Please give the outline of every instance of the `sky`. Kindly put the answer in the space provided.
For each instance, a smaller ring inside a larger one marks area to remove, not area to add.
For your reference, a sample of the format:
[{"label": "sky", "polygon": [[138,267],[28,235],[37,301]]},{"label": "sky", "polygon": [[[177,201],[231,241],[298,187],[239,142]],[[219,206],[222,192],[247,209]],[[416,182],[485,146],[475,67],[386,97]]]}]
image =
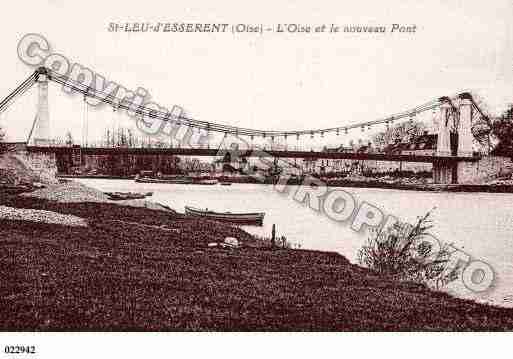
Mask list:
[{"label": "sky", "polygon": [[[500,113],[513,99],[513,2],[500,0],[484,2],[455,0],[405,1],[392,0],[384,1],[304,1],[280,0],[271,2],[213,1],[89,1],[80,3],[62,0],[34,1],[18,0],[3,10],[0,37],[3,48],[1,60],[3,76],[0,86],[0,98],[6,96],[34,70],[19,60],[16,51],[19,40],[27,33],[41,33],[50,43],[51,49],[130,89],[141,86],[149,91],[154,101],[166,106],[179,105],[196,119],[258,129],[301,130],[338,126],[375,119],[407,109],[439,97],[469,90],[478,95],[491,115]],[[129,33],[108,31],[109,22],[184,22],[275,25],[280,24],[297,24],[380,25],[389,27],[394,23],[418,26],[415,34],[299,34],[267,33],[262,35],[250,33]],[[84,110],[80,96],[64,94],[56,85],[50,87],[49,105],[52,135],[61,137],[69,129],[78,140],[82,137]],[[0,125],[5,128],[10,140],[25,140],[35,115],[37,92],[33,89],[0,116]],[[130,119],[115,120],[111,109],[105,108],[88,114],[89,137],[96,137],[116,121],[132,126]]]}]

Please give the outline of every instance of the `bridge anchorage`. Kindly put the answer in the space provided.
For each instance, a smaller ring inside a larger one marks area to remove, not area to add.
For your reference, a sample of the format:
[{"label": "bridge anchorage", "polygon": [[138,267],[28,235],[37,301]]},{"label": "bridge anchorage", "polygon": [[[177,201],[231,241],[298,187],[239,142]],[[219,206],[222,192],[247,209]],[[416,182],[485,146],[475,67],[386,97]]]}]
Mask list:
[{"label": "bridge anchorage", "polygon": [[[264,154],[273,157],[313,159],[337,159],[433,163],[433,182],[444,184],[473,182],[475,175],[477,163],[483,159],[473,152],[474,141],[484,146],[489,146],[490,121],[468,91],[454,96],[444,96],[402,112],[371,121],[345,124],[337,127],[308,130],[286,131],[250,129],[212,122],[197,120],[183,116],[176,117],[176,121],[190,128],[223,135],[231,134],[247,140],[251,148],[255,139],[273,139],[271,149]],[[131,148],[99,146],[88,146],[86,141],[80,146],[57,145],[52,142],[48,98],[49,82],[57,83],[83,95],[85,99],[90,97],[110,105],[116,110],[134,110],[130,104],[111,94],[106,94],[69,77],[65,77],[48,68],[40,67],[4,99],[0,103],[0,114],[19,97],[37,83],[38,97],[36,114],[26,144],[26,151],[34,153],[45,153],[73,158],[73,162],[80,162],[83,155],[141,155],[217,156],[219,151],[209,145],[201,147],[190,147],[150,148],[135,147]],[[299,145],[300,138],[308,140],[316,137],[324,142],[329,135],[347,136],[350,130],[367,131],[373,126],[382,125],[388,129],[391,125],[400,121],[412,121],[422,114],[428,114],[433,110],[433,117],[438,118],[438,123],[435,129],[436,147],[434,153],[393,153],[375,151],[371,152],[324,150],[315,151],[302,149]],[[164,122],[169,121],[169,115],[141,105],[135,111],[142,119],[147,118],[158,119]],[[255,151],[239,150],[235,155],[242,157],[262,157],[262,151]],[[279,138],[285,141],[284,149],[277,149],[272,147]],[[296,141],[296,149],[290,150],[291,146],[288,140]]]}]

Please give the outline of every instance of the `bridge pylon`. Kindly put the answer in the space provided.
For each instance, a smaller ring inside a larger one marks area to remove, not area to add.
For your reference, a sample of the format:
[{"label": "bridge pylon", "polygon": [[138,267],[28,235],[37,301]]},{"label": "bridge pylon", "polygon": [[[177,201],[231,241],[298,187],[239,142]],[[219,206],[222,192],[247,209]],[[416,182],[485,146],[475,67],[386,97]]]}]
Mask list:
[{"label": "bridge pylon", "polygon": [[37,146],[46,146],[50,145],[50,125],[48,99],[48,78],[49,76],[47,71],[43,66],[37,70],[38,97],[38,101],[36,115],[28,141],[29,144]]},{"label": "bridge pylon", "polygon": [[437,144],[436,151],[437,156],[451,156],[450,135],[450,115],[452,108],[452,106],[449,99],[445,98],[441,98],[440,101],[442,102],[440,106],[440,114],[438,126]]},{"label": "bridge pylon", "polygon": [[[453,105],[450,98],[446,97],[440,98],[440,120],[438,128],[438,136],[437,141],[436,156],[443,157],[448,157],[456,155],[459,158],[473,158],[473,150],[472,117],[473,116],[474,102],[470,93],[467,92],[459,94],[458,99],[457,107]],[[455,163],[445,161],[433,162],[433,177],[435,183],[446,184],[457,183],[461,181],[466,182],[472,179],[469,174],[472,170],[473,164],[462,161]],[[457,147],[454,154],[451,148],[450,129],[457,123]]]},{"label": "bridge pylon", "polygon": [[473,101],[470,93],[463,93],[459,95],[459,112],[458,135],[458,149],[457,154],[461,157],[472,157],[473,153],[473,148],[472,121]]}]

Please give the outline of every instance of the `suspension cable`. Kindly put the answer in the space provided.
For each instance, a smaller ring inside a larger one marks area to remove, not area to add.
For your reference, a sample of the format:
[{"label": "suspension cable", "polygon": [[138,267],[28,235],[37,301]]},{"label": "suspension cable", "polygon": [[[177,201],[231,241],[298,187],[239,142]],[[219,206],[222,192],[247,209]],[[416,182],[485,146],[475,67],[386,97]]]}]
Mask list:
[{"label": "suspension cable", "polygon": [[[312,130],[289,131],[259,130],[220,124],[197,120],[183,116],[178,117],[177,121],[189,126],[222,133],[238,134],[248,136],[285,136],[304,135],[314,133],[327,133],[356,128],[363,126],[369,126],[402,119],[409,116],[433,109],[440,105],[439,100],[435,100],[406,111],[384,118],[377,120],[351,124],[344,126]],[[160,119],[166,121],[170,121],[169,114],[158,111],[141,106],[134,110],[113,95],[105,93],[101,91],[93,90],[88,93],[87,96],[97,99],[104,103],[124,109],[129,110],[141,115]],[[81,93],[85,93],[85,85],[68,79],[61,78],[60,75],[56,77],[52,76],[51,79],[56,82]]]},{"label": "suspension cable", "polygon": [[1,113],[11,104],[18,98],[22,95],[29,89],[33,86],[36,81],[36,72],[35,72],[31,75],[24,81],[14,90],[0,102],[0,113]]},{"label": "suspension cable", "polygon": [[[188,126],[216,132],[249,136],[274,137],[279,136],[283,137],[288,136],[298,136],[317,133],[328,133],[344,131],[346,133],[350,129],[369,126],[386,123],[387,124],[437,108],[441,103],[441,99],[436,99],[402,112],[373,121],[355,123],[343,126],[311,130],[288,131],[260,130],[233,126],[198,120],[184,116],[177,117],[175,120],[178,124],[184,124]],[[92,89],[81,83],[65,77],[49,69],[47,70],[51,73],[50,80],[55,82],[115,107],[132,111],[139,115],[160,119],[164,121],[171,121],[170,114],[140,106],[136,109],[130,108],[130,104],[125,104],[124,99],[120,99],[111,94],[98,90]],[[482,114],[480,109],[474,104]]]}]

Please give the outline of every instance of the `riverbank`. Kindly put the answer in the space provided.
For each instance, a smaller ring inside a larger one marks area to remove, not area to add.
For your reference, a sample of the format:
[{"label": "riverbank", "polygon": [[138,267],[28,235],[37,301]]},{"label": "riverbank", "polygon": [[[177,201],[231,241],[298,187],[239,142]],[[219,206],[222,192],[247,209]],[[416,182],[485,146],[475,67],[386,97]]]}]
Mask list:
[{"label": "riverbank", "polygon": [[[409,191],[436,192],[449,192],[490,193],[513,193],[513,180],[501,181],[495,181],[484,184],[439,184],[429,183],[425,181],[384,181],[367,178],[363,180],[330,179],[320,178],[328,187],[366,188],[372,188],[389,189]],[[276,183],[277,179],[269,178],[262,182],[252,177],[246,176],[240,176],[238,177],[219,177],[223,182],[243,184],[272,184]],[[60,178],[73,179],[134,179],[131,177],[95,176],[59,176]],[[288,185],[300,185],[302,182],[298,179],[292,178],[288,180]],[[203,176],[202,179],[218,179],[215,177]]]},{"label": "riverbank", "polygon": [[372,181],[372,180],[363,182],[359,181],[352,181],[337,180],[333,181],[328,181],[326,186],[332,187],[372,188],[389,189],[411,191],[436,192],[466,192],[475,193],[479,192],[486,193],[513,193],[513,184],[445,184],[423,183],[409,183]]},{"label": "riverbank", "polygon": [[[392,281],[351,263],[340,254],[305,250],[269,250],[239,228],[216,222],[194,219],[172,212],[100,202],[58,202],[40,198],[15,195],[1,195],[0,206],[51,211],[84,219],[88,226],[71,226],[22,220],[0,219],[0,239],[3,250],[0,259],[0,329],[5,330],[370,330],[513,330],[513,309],[495,307],[452,297],[448,294],[432,291],[420,285]],[[240,248],[227,249],[208,247],[209,243],[221,241],[228,236],[237,238],[241,244]]]}]

